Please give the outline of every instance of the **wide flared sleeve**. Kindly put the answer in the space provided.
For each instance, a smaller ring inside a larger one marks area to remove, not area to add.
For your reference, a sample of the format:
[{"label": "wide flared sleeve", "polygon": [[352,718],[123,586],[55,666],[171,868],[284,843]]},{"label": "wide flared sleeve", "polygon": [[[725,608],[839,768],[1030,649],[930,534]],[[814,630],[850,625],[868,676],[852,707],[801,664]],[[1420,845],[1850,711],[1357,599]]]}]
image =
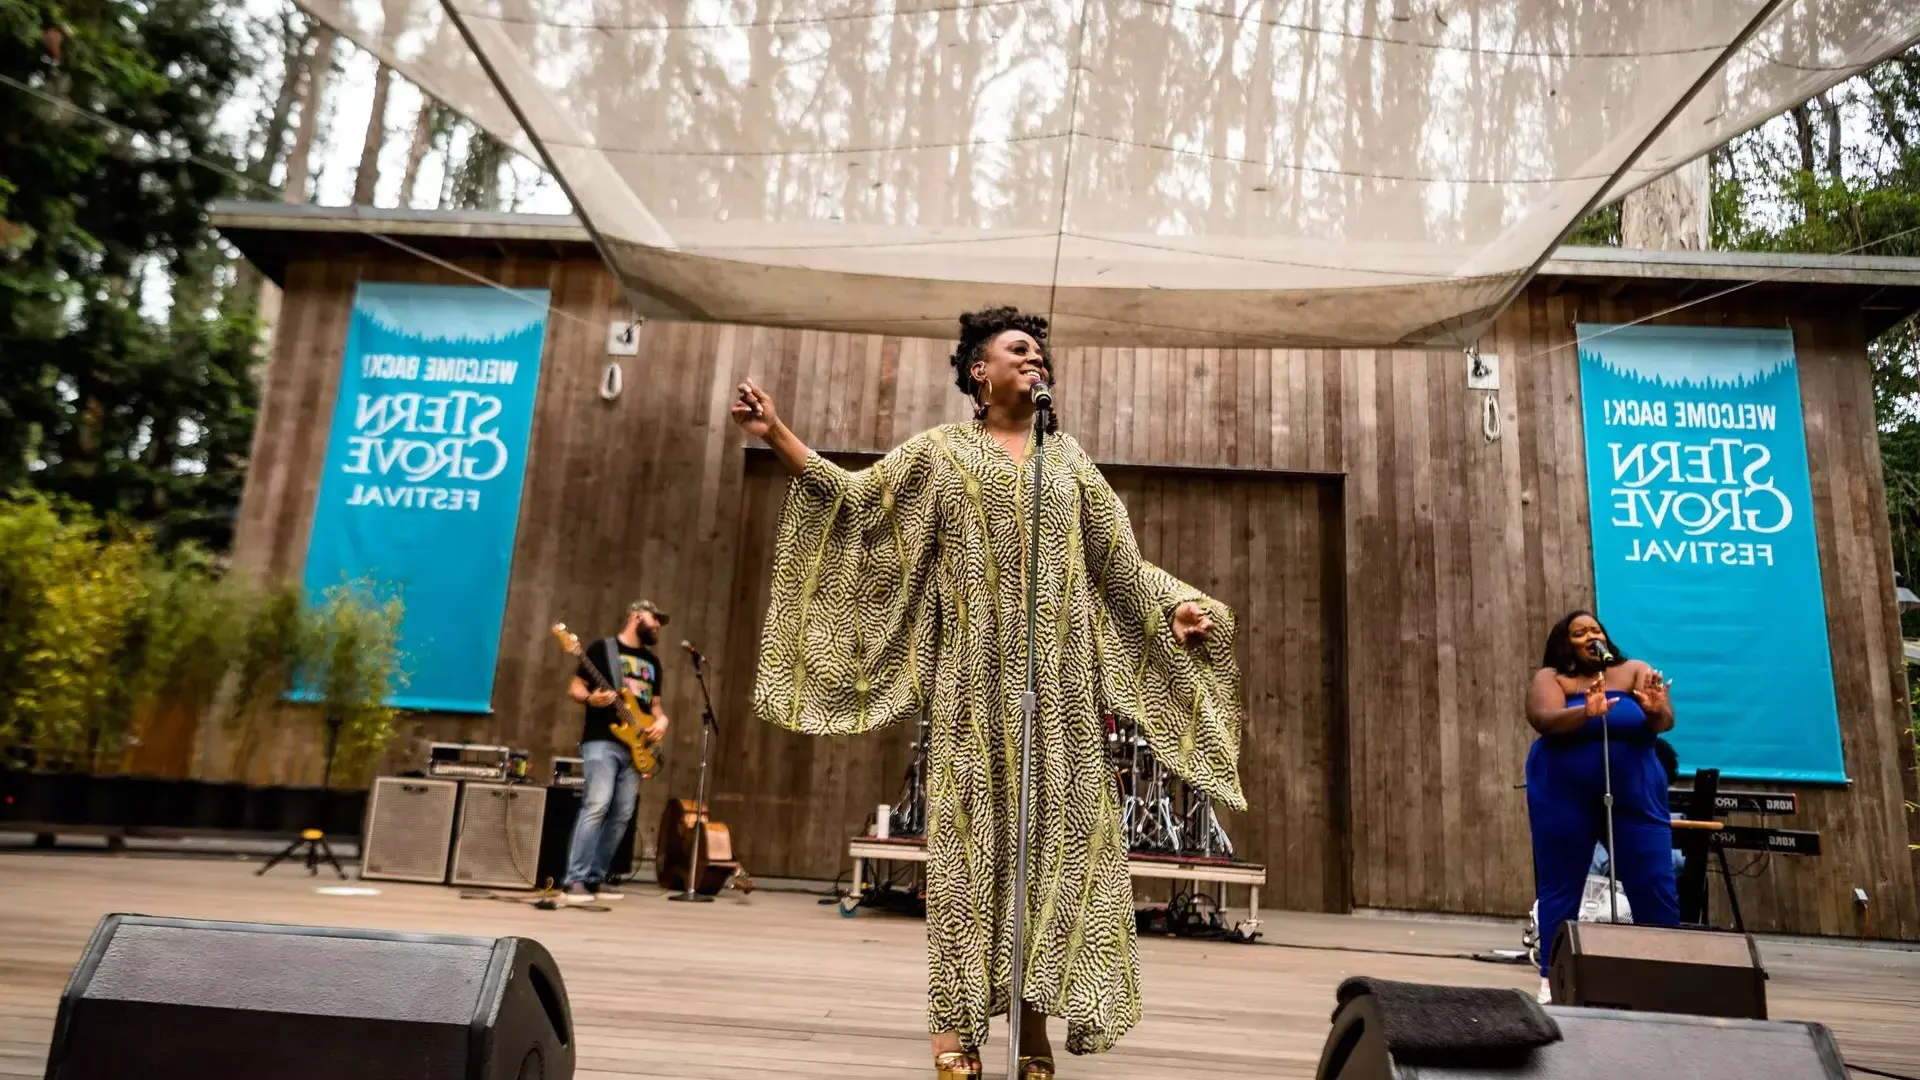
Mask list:
[{"label": "wide flared sleeve", "polygon": [[[1137,723],[1157,758],[1184,779],[1235,810],[1246,807],[1237,768],[1242,729],[1241,678],[1233,650],[1236,623],[1231,609],[1142,558],[1124,505],[1089,458],[1074,443],[1070,454],[1081,497],[1080,513],[1084,560],[1096,600],[1096,644],[1103,694],[1110,710]],[[1202,606],[1213,617],[1212,631],[1204,644],[1189,647],[1176,639],[1171,624],[1176,607],[1189,600]]]},{"label": "wide flared sleeve", "polygon": [[917,714],[930,691],[937,618],[933,603],[935,561],[938,556],[939,508],[930,475],[934,451],[929,438],[921,434],[866,469],[853,473],[812,453],[802,475],[792,480],[778,521],[770,601],[765,620],[753,699],[756,712],[766,722],[807,734],[840,735],[871,731]]}]

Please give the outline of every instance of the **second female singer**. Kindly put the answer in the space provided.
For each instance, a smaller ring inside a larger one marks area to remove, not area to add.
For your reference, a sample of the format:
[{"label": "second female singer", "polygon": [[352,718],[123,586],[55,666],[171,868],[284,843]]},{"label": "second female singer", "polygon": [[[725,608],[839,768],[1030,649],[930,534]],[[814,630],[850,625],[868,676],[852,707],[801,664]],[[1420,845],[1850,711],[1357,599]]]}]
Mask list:
[{"label": "second female singer", "polygon": [[1679,920],[1665,769],[1656,751],[1656,737],[1674,727],[1674,714],[1663,677],[1643,661],[1628,659],[1591,612],[1575,611],[1562,618],[1548,633],[1542,664],[1533,680],[1528,700],[1527,719],[1538,735],[1526,760],[1526,788],[1536,876],[1543,1001],[1554,941],[1562,923],[1577,918],[1595,845],[1606,838],[1606,759],[1611,758],[1614,802],[1614,860],[1636,923],[1675,927]]}]

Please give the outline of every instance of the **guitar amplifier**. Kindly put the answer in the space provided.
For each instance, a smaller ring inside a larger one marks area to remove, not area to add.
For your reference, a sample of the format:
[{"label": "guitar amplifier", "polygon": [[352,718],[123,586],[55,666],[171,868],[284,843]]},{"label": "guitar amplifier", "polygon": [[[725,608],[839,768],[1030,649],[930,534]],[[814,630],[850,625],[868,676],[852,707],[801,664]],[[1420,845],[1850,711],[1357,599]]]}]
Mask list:
[{"label": "guitar amplifier", "polygon": [[506,780],[510,774],[513,751],[503,746],[450,743],[431,743],[429,749],[429,759],[426,770],[429,776],[440,778],[477,780]]},{"label": "guitar amplifier", "polygon": [[[584,795],[583,786],[556,785],[546,789],[545,816],[537,879],[543,882],[550,880],[557,886],[563,884],[570,852],[571,840]],[[608,880],[616,882],[625,881],[633,876],[637,834],[638,812],[629,821],[607,870]]]},{"label": "guitar amplifier", "polygon": [[448,780],[381,776],[375,780],[368,797],[360,877],[364,879],[441,883],[445,882],[459,793],[459,783]]},{"label": "guitar amplifier", "polygon": [[453,884],[513,888],[536,887],[547,791],[543,788],[499,783],[463,782],[449,881]]}]

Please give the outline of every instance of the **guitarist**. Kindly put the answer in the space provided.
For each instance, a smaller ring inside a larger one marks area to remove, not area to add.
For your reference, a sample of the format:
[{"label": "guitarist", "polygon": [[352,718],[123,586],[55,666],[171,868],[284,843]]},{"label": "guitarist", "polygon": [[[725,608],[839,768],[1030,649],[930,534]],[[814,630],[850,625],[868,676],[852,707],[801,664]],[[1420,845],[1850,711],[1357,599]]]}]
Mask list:
[{"label": "guitarist", "polygon": [[[580,746],[584,777],[583,799],[572,836],[563,894],[569,904],[621,899],[623,895],[603,885],[606,872],[634,814],[640,778],[629,751],[609,730],[619,719],[615,692],[594,689],[584,663],[571,681],[570,697],[586,707]],[[661,665],[651,648],[668,617],[647,599],[631,603],[623,627],[615,637],[598,641],[585,648],[586,662],[594,665],[612,686],[624,685],[631,692],[640,712],[654,718],[646,734],[656,744],[665,737],[670,721],[660,702]]]}]

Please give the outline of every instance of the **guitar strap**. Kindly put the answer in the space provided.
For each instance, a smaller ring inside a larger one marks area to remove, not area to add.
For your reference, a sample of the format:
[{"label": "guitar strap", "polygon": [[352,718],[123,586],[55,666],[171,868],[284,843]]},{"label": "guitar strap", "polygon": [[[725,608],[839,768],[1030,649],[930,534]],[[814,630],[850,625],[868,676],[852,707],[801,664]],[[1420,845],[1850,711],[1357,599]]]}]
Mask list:
[{"label": "guitar strap", "polygon": [[623,673],[621,669],[619,644],[616,637],[606,637],[600,643],[606,663],[601,669],[609,684],[617,693],[625,690]]}]

